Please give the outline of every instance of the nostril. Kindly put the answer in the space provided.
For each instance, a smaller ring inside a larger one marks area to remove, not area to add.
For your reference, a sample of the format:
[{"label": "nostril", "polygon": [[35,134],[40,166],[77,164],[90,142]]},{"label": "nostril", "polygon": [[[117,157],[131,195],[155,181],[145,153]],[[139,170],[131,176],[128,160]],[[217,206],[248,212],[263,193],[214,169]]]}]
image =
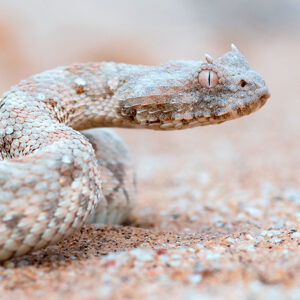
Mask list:
[{"label": "nostril", "polygon": [[245,87],[248,83],[244,80],[241,80],[240,83],[241,87]]}]

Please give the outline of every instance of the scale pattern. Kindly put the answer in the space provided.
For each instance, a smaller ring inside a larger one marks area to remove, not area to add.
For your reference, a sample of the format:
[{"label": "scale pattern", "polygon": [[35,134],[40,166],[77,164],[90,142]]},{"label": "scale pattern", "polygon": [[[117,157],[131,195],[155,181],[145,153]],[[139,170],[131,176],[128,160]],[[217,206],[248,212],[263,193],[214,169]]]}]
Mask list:
[{"label": "scale pattern", "polygon": [[128,150],[121,140],[111,131],[107,129],[79,132],[81,130],[99,127],[120,127],[147,128],[163,130],[188,128],[201,125],[216,124],[248,114],[256,110],[264,104],[269,95],[263,80],[259,75],[250,69],[245,59],[234,46],[232,50],[217,60],[207,56],[205,62],[177,61],[155,67],[108,63],[96,63],[78,64],[68,67],[61,67],[41,73],[19,83],[0,98],[0,262],[36,250],[56,242],[72,233],[86,222],[111,223],[124,221],[133,205],[135,198],[135,181]]}]

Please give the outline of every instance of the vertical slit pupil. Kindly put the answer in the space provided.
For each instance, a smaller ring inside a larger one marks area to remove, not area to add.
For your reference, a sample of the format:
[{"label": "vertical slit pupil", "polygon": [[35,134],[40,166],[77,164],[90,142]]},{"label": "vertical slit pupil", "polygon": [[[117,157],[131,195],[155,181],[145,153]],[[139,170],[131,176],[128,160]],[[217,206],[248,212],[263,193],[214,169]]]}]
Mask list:
[{"label": "vertical slit pupil", "polygon": [[209,70],[208,77],[208,86],[211,87],[211,73]]}]

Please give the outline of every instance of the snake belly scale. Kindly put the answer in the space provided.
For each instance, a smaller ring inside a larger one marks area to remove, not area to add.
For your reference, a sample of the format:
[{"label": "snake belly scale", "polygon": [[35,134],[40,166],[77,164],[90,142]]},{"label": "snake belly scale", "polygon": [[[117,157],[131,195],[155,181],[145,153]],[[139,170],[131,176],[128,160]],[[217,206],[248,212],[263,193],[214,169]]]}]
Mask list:
[{"label": "snake belly scale", "polygon": [[220,123],[246,115],[257,110],[265,103],[269,96],[268,90],[262,77],[257,73],[251,70],[244,56],[233,45],[231,50],[216,60],[207,55],[205,61],[173,61],[155,67],[149,66],[108,63],[95,63],[77,64],[67,67],[61,67],[35,75],[13,87],[0,97],[0,262],[42,248],[71,234],[86,222],[111,223],[120,223],[127,217],[134,203],[135,197],[135,180],[128,151],[121,139],[112,131],[106,128],[84,131],[92,128],[107,127],[145,128],[159,130],[173,130]]}]

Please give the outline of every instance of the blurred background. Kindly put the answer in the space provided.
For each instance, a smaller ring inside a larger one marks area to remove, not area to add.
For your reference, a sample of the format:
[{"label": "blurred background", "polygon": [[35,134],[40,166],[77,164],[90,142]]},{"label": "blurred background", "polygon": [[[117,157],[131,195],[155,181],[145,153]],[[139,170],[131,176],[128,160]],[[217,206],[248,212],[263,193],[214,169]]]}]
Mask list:
[{"label": "blurred background", "polygon": [[299,70],[300,66],[300,2],[291,0],[251,0],[212,1],[196,0],[154,0],[150,1],[130,0],[87,0],[83,1],[67,0],[37,1],[0,0],[0,91],[4,92],[12,85],[31,75],[56,66],[88,61],[112,61],[139,64],[157,64],[176,59],[187,59],[202,60],[205,52],[217,57],[230,50],[230,43],[235,43],[248,60],[252,68],[264,76],[272,96],[268,103],[258,112],[250,116],[220,125],[175,132],[162,132],[118,130],[133,152],[138,173],[139,187],[139,201],[137,215],[156,214],[155,209],[166,214],[189,207],[192,200],[197,203],[199,210],[196,214],[201,214],[202,203],[219,201],[225,205],[234,198],[239,208],[243,210],[243,202],[263,209],[263,201],[259,195],[265,195],[265,186],[270,193],[289,195],[294,201],[295,220],[299,220],[300,182],[300,120],[299,116],[300,98]]}]

